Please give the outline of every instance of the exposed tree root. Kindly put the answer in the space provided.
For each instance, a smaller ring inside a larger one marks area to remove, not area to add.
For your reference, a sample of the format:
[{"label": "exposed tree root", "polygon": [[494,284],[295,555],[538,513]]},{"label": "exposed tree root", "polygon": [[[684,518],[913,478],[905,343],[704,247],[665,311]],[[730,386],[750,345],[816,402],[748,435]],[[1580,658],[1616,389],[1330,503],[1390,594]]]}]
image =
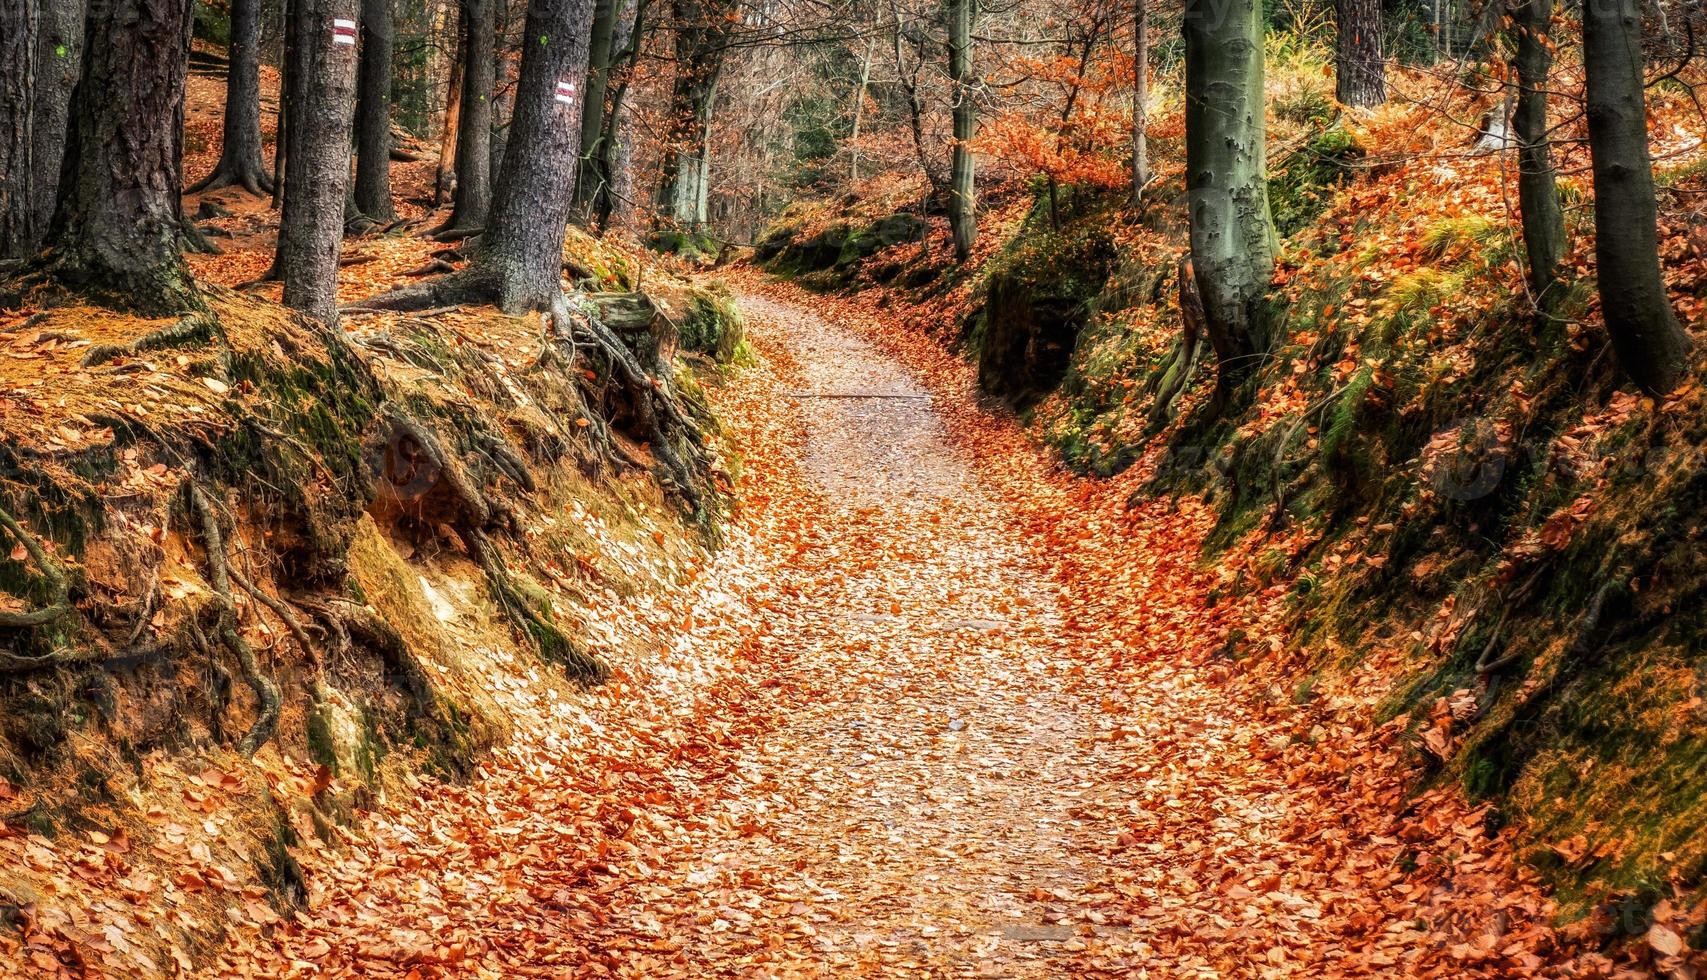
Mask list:
[{"label": "exposed tree root", "polygon": [[220,639],[237,660],[244,679],[257,698],[256,720],[237,744],[237,752],[250,757],[273,736],[278,723],[282,701],[277,685],[262,672],[253,649],[237,630],[236,607],[231,590],[231,573],[218,517],[212,502],[196,481],[186,480],[185,491],[190,507],[199,521],[209,576],[219,607],[215,630]]},{"label": "exposed tree root", "polygon": [[52,623],[71,612],[69,597],[69,579],[62,565],[46,551],[38,540],[5,510],[0,508],[0,524],[17,543],[22,546],[40,571],[48,586],[50,598],[46,604],[37,609],[21,613],[0,611],[0,628],[15,629],[30,629]]},{"label": "exposed tree root", "polygon": [[272,194],[274,188],[271,176],[258,164],[252,168],[232,163],[222,156],[214,171],[200,181],[184,190],[185,195],[239,186],[250,193],[259,196]]},{"label": "exposed tree root", "polygon": [[496,549],[481,531],[475,530],[464,535],[470,554],[484,570],[493,593],[508,618],[526,636],[530,638],[544,658],[562,663],[569,676],[586,683],[596,683],[608,677],[609,669],[601,660],[579,647],[554,624],[519,588],[504,567]]},{"label": "exposed tree root", "polygon": [[183,318],[170,326],[146,335],[128,344],[121,345],[105,344],[91,347],[81,362],[84,367],[98,366],[122,357],[130,357],[156,350],[179,348],[212,341],[220,335],[222,329],[216,318],[210,314],[197,313]]}]

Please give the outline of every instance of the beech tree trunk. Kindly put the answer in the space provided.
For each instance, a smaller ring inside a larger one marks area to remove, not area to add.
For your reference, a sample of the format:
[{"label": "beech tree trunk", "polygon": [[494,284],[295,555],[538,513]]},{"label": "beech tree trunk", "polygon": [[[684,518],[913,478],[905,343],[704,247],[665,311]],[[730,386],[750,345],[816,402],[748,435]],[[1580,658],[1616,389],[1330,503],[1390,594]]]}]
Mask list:
[{"label": "beech tree trunk", "polygon": [[617,53],[615,44],[621,0],[595,0],[589,38],[589,63],[580,129],[579,150],[574,195],[576,214],[589,223],[595,212],[594,202],[607,188],[609,177],[604,171],[605,156],[601,147],[605,134],[605,118],[610,90],[610,76]]},{"label": "beech tree trunk", "polygon": [[957,260],[964,262],[970,259],[976,236],[976,215],[975,178],[971,144],[976,134],[976,107],[973,95],[975,84],[972,63],[972,25],[976,0],[949,0],[948,19],[949,74],[953,87],[952,119],[954,140],[948,200],[949,218]]},{"label": "beech tree trunk", "polygon": [[1263,85],[1262,14],[1259,0],[1187,0],[1184,19],[1186,90],[1186,168],[1192,265],[1204,308],[1205,325],[1218,357],[1219,396],[1226,397],[1237,379],[1256,367],[1271,343],[1263,304],[1273,268],[1276,245],[1267,196]]},{"label": "beech tree trunk", "polygon": [[492,107],[496,69],[494,0],[462,0],[463,19],[467,29],[466,47],[455,163],[456,183],[448,228],[471,232],[480,230],[485,225],[491,200],[490,148],[493,116]]},{"label": "beech tree trunk", "polygon": [[1657,210],[1649,149],[1644,94],[1644,62],[1639,9],[1633,0],[1598,0],[1584,5],[1583,25],[1588,127],[1595,197],[1597,279],[1607,328],[1621,365],[1643,390],[1659,396],[1674,389],[1687,371],[1690,343],[1673,312],[1661,274],[1657,249]]},{"label": "beech tree trunk", "polygon": [[62,281],[119,307],[158,317],[202,308],[202,299],[179,250],[183,104],[191,25],[191,0],[104,0],[89,7],[85,24],[86,54],[74,96],[58,203],[47,238],[49,270]]},{"label": "beech tree trunk", "polygon": [[[549,307],[562,290],[563,241],[571,209],[580,142],[583,85],[588,67],[588,35],[593,12],[591,0],[534,0],[530,3],[516,98],[510,139],[517,152],[507,153],[494,195],[488,230],[482,239],[480,265],[495,273],[499,307],[510,314]],[[576,95],[564,98],[561,86],[573,84]]]},{"label": "beech tree trunk", "polygon": [[[623,124],[627,113],[626,100],[645,35],[647,13],[650,0],[636,0],[623,5],[617,28],[618,35],[629,38],[623,50],[612,58],[610,76],[615,85],[608,88],[607,105],[602,115],[597,149],[599,160],[597,171],[600,181],[591,193],[590,206],[598,229],[608,228],[616,215],[631,215],[637,203],[633,194],[632,146],[630,136]],[[576,189],[578,197],[582,192],[579,182]]]},{"label": "beech tree trunk", "polygon": [[662,178],[656,198],[660,217],[671,223],[676,231],[690,235],[703,234],[707,221],[711,113],[722,68],[733,6],[731,0],[673,0],[672,11],[675,29],[676,75],[672,90],[670,128]]},{"label": "beech tree trunk", "polygon": [[1554,5],[1553,0],[1514,0],[1511,11],[1515,49],[1513,64],[1518,89],[1513,124],[1519,159],[1519,204],[1528,264],[1528,277],[1537,307],[1545,313],[1553,301],[1565,244],[1564,220],[1557,190],[1547,125],[1548,94],[1546,89],[1552,58],[1549,35]]},{"label": "beech tree trunk", "polygon": [[357,56],[355,42],[356,0],[298,0],[298,32],[302,99],[290,107],[291,144],[286,167],[286,190],[281,221],[280,270],[284,284],[283,303],[329,324],[337,320],[336,286],[350,171],[350,148]]},{"label": "beech tree trunk", "polygon": [[1148,72],[1149,50],[1147,0],[1134,0],[1134,58],[1132,144],[1132,201],[1134,205],[1141,203],[1143,190],[1149,182],[1151,174],[1147,145]]},{"label": "beech tree trunk", "polygon": [[272,193],[272,178],[264,162],[260,118],[259,52],[261,0],[232,0],[226,89],[220,158],[212,172],[189,190],[193,192],[239,185],[254,194]]},{"label": "beech tree trunk", "polygon": [[1335,0],[1338,25],[1336,40],[1336,97],[1343,105],[1362,108],[1378,105],[1386,101],[1386,95],[1380,0]]},{"label": "beech tree trunk", "polygon": [[395,219],[390,180],[392,67],[395,41],[391,0],[362,0],[362,41],[357,91],[355,204],[361,213],[377,222],[386,223]]}]

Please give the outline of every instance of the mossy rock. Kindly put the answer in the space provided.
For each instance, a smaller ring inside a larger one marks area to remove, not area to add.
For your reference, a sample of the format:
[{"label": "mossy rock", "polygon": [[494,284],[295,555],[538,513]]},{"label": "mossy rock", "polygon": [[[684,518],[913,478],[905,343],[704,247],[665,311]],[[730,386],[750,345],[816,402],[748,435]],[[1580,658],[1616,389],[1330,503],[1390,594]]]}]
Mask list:
[{"label": "mossy rock", "polygon": [[725,285],[718,283],[709,288],[701,289],[697,288],[691,293],[680,329],[680,344],[682,349],[711,357],[720,363],[727,363],[732,360],[744,337],[744,322],[738,306]]}]

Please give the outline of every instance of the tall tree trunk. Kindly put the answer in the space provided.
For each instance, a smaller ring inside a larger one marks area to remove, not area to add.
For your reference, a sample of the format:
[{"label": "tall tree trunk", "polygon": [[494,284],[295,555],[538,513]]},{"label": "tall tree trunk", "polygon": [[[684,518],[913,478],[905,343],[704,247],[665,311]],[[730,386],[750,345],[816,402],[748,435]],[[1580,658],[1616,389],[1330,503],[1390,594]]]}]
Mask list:
[{"label": "tall tree trunk", "polygon": [[626,101],[645,36],[647,12],[650,0],[636,0],[632,3],[622,3],[616,29],[617,35],[628,39],[622,50],[612,55],[607,90],[607,104],[601,117],[597,142],[596,185],[586,194],[578,179],[576,190],[577,198],[587,200],[596,228],[608,228],[619,209],[625,213],[634,206],[631,143],[623,126],[626,113]]},{"label": "tall tree trunk", "polygon": [[673,0],[676,72],[671,101],[671,123],[662,178],[656,200],[661,217],[671,222],[676,232],[697,236],[704,232],[708,218],[706,210],[711,113],[723,64],[732,3],[728,0]]},{"label": "tall tree trunk", "polygon": [[1148,77],[1149,64],[1148,5],[1147,0],[1134,0],[1134,58],[1132,148],[1132,201],[1134,205],[1141,203],[1144,189],[1150,181],[1151,172],[1147,146],[1147,113],[1149,100]]},{"label": "tall tree trunk", "polygon": [[386,223],[395,219],[390,180],[392,70],[395,39],[393,21],[392,0],[362,0],[362,41],[357,92],[355,204],[361,213],[377,222]]},{"label": "tall tree trunk", "polygon": [[975,0],[949,0],[948,19],[949,74],[953,85],[952,121],[954,141],[948,202],[949,218],[956,256],[962,263],[970,259],[976,236],[976,215],[975,179],[971,144],[976,132],[976,107],[973,95],[972,34]]},{"label": "tall tree trunk", "polygon": [[439,142],[440,152],[435,179],[433,202],[435,208],[441,206],[451,196],[454,186],[456,151],[463,83],[463,73],[467,50],[466,38],[463,33],[464,21],[459,5],[453,40],[456,54],[451,58],[446,103]]},{"label": "tall tree trunk", "polygon": [[860,158],[859,146],[868,87],[877,38],[874,36],[868,40],[866,52],[862,60],[860,73],[854,96],[854,112],[849,140],[850,154],[850,183],[858,183]]},{"label": "tall tree trunk", "polygon": [[233,0],[231,8],[226,96],[224,108],[221,155],[212,173],[190,188],[191,193],[238,185],[255,194],[270,193],[273,188],[272,180],[263,160],[260,117],[259,52],[261,0]]},{"label": "tall tree trunk", "polygon": [[561,292],[563,239],[572,205],[582,107],[581,93],[588,67],[588,34],[593,11],[590,0],[534,0],[529,6],[525,36],[534,42],[524,45],[511,136],[516,153],[507,154],[493,199],[488,230],[482,239],[480,265],[495,274],[498,306],[510,314],[548,307]]},{"label": "tall tree trunk", "polygon": [[595,0],[590,34],[588,74],[580,128],[579,149],[574,195],[577,215],[583,220],[590,220],[594,213],[593,202],[605,191],[609,178],[603,167],[605,156],[602,150],[602,141],[605,136],[605,118],[610,90],[610,77],[616,52],[615,41],[618,25],[620,0]]},{"label": "tall tree trunk", "polygon": [[1225,398],[1237,378],[1255,368],[1271,343],[1263,307],[1276,247],[1266,190],[1266,172],[1261,3],[1256,0],[1232,0],[1231,6],[1211,0],[1187,0],[1184,18],[1186,89],[1186,165],[1191,252],[1195,277],[1204,306],[1205,325],[1218,356],[1219,395]]},{"label": "tall tree trunk", "polygon": [[183,103],[191,24],[191,0],[106,0],[88,7],[85,29],[86,45],[80,80],[74,96],[58,203],[47,239],[49,268],[62,281],[114,304],[153,316],[203,308],[200,295],[179,250]]},{"label": "tall tree trunk", "polygon": [[292,141],[287,162],[287,186],[281,222],[280,270],[284,283],[284,304],[330,324],[337,317],[336,288],[350,170],[350,147],[356,71],[356,0],[299,0],[300,86],[303,98],[291,108]]},{"label": "tall tree trunk", "polygon": [[1335,0],[1338,25],[1336,40],[1336,97],[1343,105],[1363,108],[1378,105],[1386,101],[1385,73],[1380,0]]},{"label": "tall tree trunk", "polygon": [[505,0],[496,0],[495,13],[496,22],[495,35],[498,42],[495,57],[495,77],[489,170],[490,179],[495,182],[501,170],[511,130],[516,87],[513,80],[518,77],[520,47],[509,43],[511,5]]},{"label": "tall tree trunk", "polygon": [[467,27],[467,42],[455,163],[457,180],[448,228],[468,232],[477,231],[485,226],[491,197],[490,152],[492,122],[492,100],[495,83],[495,13],[493,0],[463,0],[463,20]]},{"label": "tall tree trunk", "polygon": [[1547,86],[1552,57],[1549,35],[1554,5],[1553,0],[1514,0],[1511,10],[1515,48],[1513,59],[1518,91],[1512,127],[1518,144],[1519,174],[1519,203],[1528,264],[1528,277],[1537,307],[1544,313],[1551,308],[1565,245],[1564,221],[1556,185],[1547,124]]},{"label": "tall tree trunk", "polygon": [[34,145],[33,130],[35,90],[35,56],[39,26],[38,10],[31,0],[9,0],[0,11],[0,259],[24,257],[34,251],[36,240],[32,152]]},{"label": "tall tree trunk", "polygon": [[1597,278],[1607,328],[1621,364],[1638,385],[1651,394],[1663,394],[1674,389],[1687,371],[1690,342],[1673,313],[1660,271],[1657,248],[1657,210],[1649,148],[1644,96],[1644,62],[1639,8],[1633,0],[1604,0],[1584,4],[1583,25],[1588,126],[1595,197]]}]

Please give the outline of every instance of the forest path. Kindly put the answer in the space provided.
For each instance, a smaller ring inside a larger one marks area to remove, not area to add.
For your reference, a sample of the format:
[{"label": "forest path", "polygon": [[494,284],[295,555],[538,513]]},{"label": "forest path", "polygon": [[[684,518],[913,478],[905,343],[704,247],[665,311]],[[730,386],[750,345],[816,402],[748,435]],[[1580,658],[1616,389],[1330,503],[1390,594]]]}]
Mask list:
[{"label": "forest path", "polygon": [[693,955],[708,970],[738,970],[769,954],[829,973],[915,970],[937,975],[1014,977],[1057,973],[1053,960],[1082,944],[1069,924],[1044,922],[1033,896],[1077,894],[1093,877],[1097,859],[1089,813],[1094,729],[1081,714],[1087,707],[1066,690],[1060,589],[1027,553],[1000,503],[984,490],[963,449],[953,443],[929,396],[903,368],[866,342],[801,309],[750,295],[742,301],[753,333],[805,425],[803,464],[816,518],[779,574],[789,577],[776,615],[799,626],[776,642],[772,683],[803,694],[766,738],[748,747],[735,767],[754,791],[727,796],[723,836],[700,839],[669,890],[698,900],[661,934],[699,927]]}]

